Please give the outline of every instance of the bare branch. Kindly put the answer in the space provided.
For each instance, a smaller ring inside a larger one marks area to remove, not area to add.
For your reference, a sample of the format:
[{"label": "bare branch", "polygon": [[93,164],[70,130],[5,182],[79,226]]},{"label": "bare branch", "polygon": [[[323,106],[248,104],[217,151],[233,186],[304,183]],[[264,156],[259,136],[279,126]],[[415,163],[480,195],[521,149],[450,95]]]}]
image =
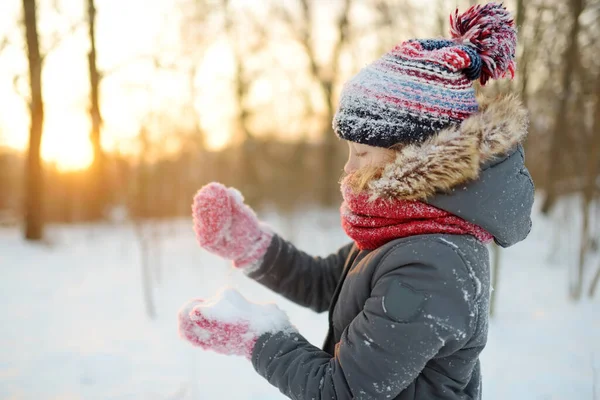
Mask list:
[{"label": "bare branch", "polygon": [[122,62],[112,67],[101,72],[102,77],[106,77],[117,73],[121,70],[137,62],[151,62],[155,68],[165,70],[178,70],[174,63],[167,63],[160,59],[159,55],[145,54],[141,54],[143,55],[138,55]]},{"label": "bare branch", "polygon": [[315,54],[311,43],[312,35],[311,33],[313,29],[312,23],[311,0],[298,0],[300,7],[300,21],[296,22],[291,13],[285,6],[280,5],[275,9],[282,19],[288,26],[291,31],[294,38],[302,47],[306,54],[309,62],[310,71],[312,76],[321,81],[322,71],[321,67],[317,64]]},{"label": "bare branch", "polygon": [[78,29],[84,26],[84,21],[79,21],[71,24],[65,32],[57,33],[54,34],[50,44],[48,46],[41,54],[41,62],[43,63],[48,55],[60,46],[65,39],[67,37],[74,34]]},{"label": "bare branch", "polygon": [[0,54],[7,48],[8,48],[11,43],[7,35],[0,40]]},{"label": "bare branch", "polygon": [[332,76],[329,80],[333,80],[338,70],[340,59],[340,55],[343,48],[347,41],[348,34],[349,18],[349,13],[351,5],[351,0],[344,0],[344,7],[338,19],[337,24],[337,30],[339,33],[339,38],[333,50],[332,59],[333,62],[332,67]]},{"label": "bare branch", "polygon": [[8,29],[4,35],[0,38],[0,54],[1,56],[2,52],[12,45],[16,45],[14,41],[11,41],[10,36],[12,32],[20,31],[21,27],[21,25],[25,22],[21,20],[19,20],[12,28]]},{"label": "bare branch", "polygon": [[591,299],[595,296],[596,290],[600,281],[600,266],[599,264],[596,272],[592,280],[591,285],[590,285],[588,294]]},{"label": "bare branch", "polygon": [[28,107],[29,105],[29,95],[21,91],[21,82],[27,78],[24,75],[20,74],[16,74],[15,76],[14,74],[12,81],[13,87],[16,93],[28,103]]}]

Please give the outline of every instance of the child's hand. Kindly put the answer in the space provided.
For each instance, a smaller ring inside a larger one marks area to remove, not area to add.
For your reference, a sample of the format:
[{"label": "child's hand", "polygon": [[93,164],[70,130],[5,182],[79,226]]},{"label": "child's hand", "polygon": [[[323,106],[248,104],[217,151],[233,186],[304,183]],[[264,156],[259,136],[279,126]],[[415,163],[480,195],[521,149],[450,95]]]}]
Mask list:
[{"label": "child's hand", "polygon": [[179,330],[180,336],[196,346],[225,355],[240,355],[250,359],[255,343],[262,334],[270,332],[293,331],[293,328],[288,319],[287,315],[274,304],[258,304],[249,302],[238,292],[232,289],[227,289],[212,299],[205,300],[199,299],[190,302],[179,311]]},{"label": "child's hand", "polygon": [[233,188],[227,188],[221,184],[213,182],[205,186],[195,195],[192,207],[193,211],[194,227],[199,245],[211,252],[229,260],[233,260],[236,267],[241,268],[253,265],[263,257],[272,239],[272,234],[265,226],[260,223],[252,209],[246,205],[240,192]]}]

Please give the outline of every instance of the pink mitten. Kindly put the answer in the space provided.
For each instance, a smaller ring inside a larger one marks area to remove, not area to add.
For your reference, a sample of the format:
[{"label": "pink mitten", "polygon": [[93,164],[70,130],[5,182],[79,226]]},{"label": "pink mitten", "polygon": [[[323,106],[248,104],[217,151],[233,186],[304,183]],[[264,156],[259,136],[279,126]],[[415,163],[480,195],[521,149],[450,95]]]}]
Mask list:
[{"label": "pink mitten", "polygon": [[236,267],[241,268],[256,266],[265,254],[272,239],[272,232],[260,223],[252,209],[246,205],[240,192],[233,188],[227,188],[221,184],[213,182],[203,187],[194,197],[193,210],[194,227],[199,244],[207,250],[222,257],[233,261]]},{"label": "pink mitten", "polygon": [[212,299],[206,300],[197,299],[190,302],[182,308],[179,314],[179,330],[180,336],[196,346],[225,355],[240,355],[250,359],[257,339],[264,333],[291,332],[295,330],[289,321],[287,315],[274,304],[258,304],[249,302],[238,292],[233,289],[227,289]]}]

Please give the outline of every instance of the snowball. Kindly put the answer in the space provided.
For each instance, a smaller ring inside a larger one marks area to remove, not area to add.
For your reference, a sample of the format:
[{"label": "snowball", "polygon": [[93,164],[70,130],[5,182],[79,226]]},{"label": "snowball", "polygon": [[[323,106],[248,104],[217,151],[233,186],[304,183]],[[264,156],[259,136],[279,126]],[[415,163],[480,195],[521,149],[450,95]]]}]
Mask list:
[{"label": "snowball", "polygon": [[285,312],[280,309],[273,303],[263,304],[250,302],[234,289],[230,288],[223,288],[215,297],[206,300],[194,307],[190,316],[192,320],[197,319],[196,312],[198,312],[209,319],[225,323],[237,323],[241,322],[248,323],[249,327],[249,331],[254,333],[258,336],[269,332],[290,331],[291,325]]}]

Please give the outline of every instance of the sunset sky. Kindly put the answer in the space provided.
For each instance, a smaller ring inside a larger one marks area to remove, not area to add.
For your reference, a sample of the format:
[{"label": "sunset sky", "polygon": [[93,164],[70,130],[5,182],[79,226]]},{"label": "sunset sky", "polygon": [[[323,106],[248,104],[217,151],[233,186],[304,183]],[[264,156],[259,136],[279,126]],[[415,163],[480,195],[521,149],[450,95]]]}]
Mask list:
[{"label": "sunset sky", "polygon": [[[118,147],[122,141],[137,134],[139,122],[146,110],[156,106],[144,88],[150,81],[153,86],[159,86],[163,102],[185,90],[183,83],[167,76],[156,77],[150,62],[134,62],[141,56],[156,53],[155,45],[159,43],[167,48],[177,45],[178,26],[168,19],[177,16],[169,1],[113,0],[100,0],[98,4],[97,39],[99,65],[101,69],[110,70],[123,65],[103,82],[101,89],[102,110],[105,122],[103,143],[109,149]],[[88,42],[86,36],[86,27],[83,23],[73,34],[62,40],[59,46],[49,54],[45,62],[43,74],[43,92],[45,103],[45,118],[43,152],[44,159],[57,162],[64,168],[82,167],[91,160],[91,148],[86,134],[89,130],[89,119],[87,114],[89,85],[87,61]],[[25,100],[14,91],[13,78],[17,74],[25,77],[19,87],[23,93],[28,94],[26,74],[27,64],[20,46],[22,33],[18,29],[17,19],[20,12],[21,2],[17,0],[5,0],[0,7],[0,25],[3,29],[0,34],[9,34],[15,45],[7,49],[0,57],[0,103],[4,106],[0,119],[0,130],[7,145],[21,149],[26,146],[28,138],[28,116]],[[63,2],[62,12],[69,14],[58,16],[48,8],[49,1],[40,1],[40,35],[42,39],[42,48],[49,48],[49,32],[55,32],[57,28],[65,32],[82,17],[84,2]],[[143,10],[141,19],[139,10]]]},{"label": "sunset sky", "polygon": [[[104,79],[101,88],[101,107],[104,120],[103,145],[109,151],[129,152],[142,123],[147,122],[148,114],[156,112],[180,123],[190,116],[180,114],[191,103],[189,79],[185,74],[166,71],[157,71],[149,57],[159,54],[167,60],[172,53],[175,61],[182,48],[179,2],[167,0],[97,0],[97,44],[99,69],[113,72]],[[74,32],[69,33],[70,26],[84,19],[84,0],[39,0],[39,26],[42,50],[49,48],[54,36],[64,37],[58,46],[50,52],[44,64],[43,77],[43,93],[45,105],[45,117],[42,154],[46,161],[55,162],[61,169],[75,169],[85,167],[91,160],[91,147],[88,139],[89,119],[87,112],[89,88],[87,58],[88,45],[87,26],[83,22]],[[0,55],[0,143],[18,149],[25,149],[28,141],[29,116],[23,95],[28,96],[27,62],[23,48],[23,34],[19,21],[22,4],[21,0],[1,0],[0,5],[0,39],[8,35],[12,43]],[[232,133],[231,117],[236,112],[231,100],[230,82],[233,71],[230,49],[225,39],[217,37],[206,50],[196,84],[202,90],[193,103],[207,134],[208,145],[217,148],[227,144]],[[258,104],[272,102],[274,98],[286,99],[277,103],[277,110],[267,123],[284,123],[304,99],[290,99],[288,94],[294,90],[293,86],[309,84],[307,77],[297,74],[291,82],[288,71],[304,67],[287,43],[272,43],[279,65],[270,66],[275,71],[269,79],[259,79],[254,87],[253,100]],[[61,16],[51,9],[52,2],[60,4]],[[248,0],[238,0],[238,4],[259,4]],[[20,76],[17,92],[13,83],[16,76]],[[323,43],[327,42],[327,32],[322,30]],[[283,68],[288,74],[278,74],[277,68]],[[335,0],[322,3],[335,5]],[[290,136],[299,129],[290,129]]]}]

